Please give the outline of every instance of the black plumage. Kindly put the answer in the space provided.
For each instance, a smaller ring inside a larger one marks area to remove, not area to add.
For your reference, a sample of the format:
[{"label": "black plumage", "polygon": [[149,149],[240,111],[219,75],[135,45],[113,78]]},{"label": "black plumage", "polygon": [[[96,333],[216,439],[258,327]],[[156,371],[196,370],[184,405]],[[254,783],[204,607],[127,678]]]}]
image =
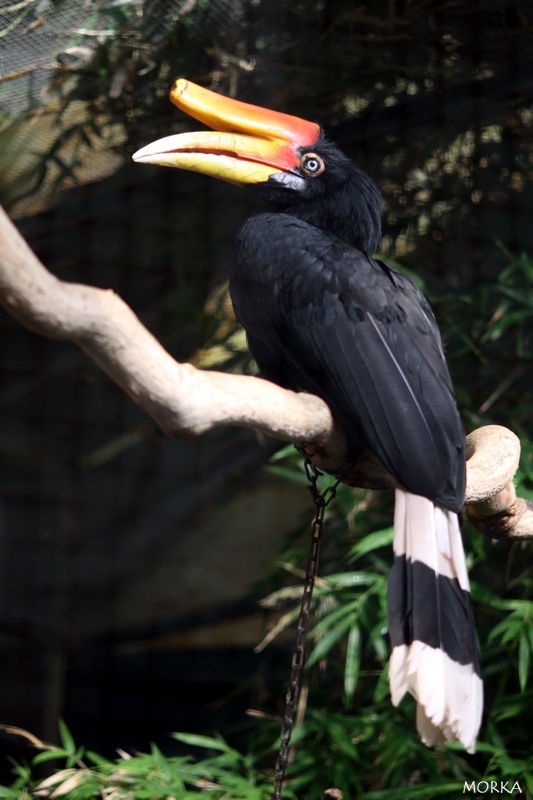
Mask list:
[{"label": "black plumage", "polygon": [[[369,177],[322,138],[309,151],[321,166],[316,174],[306,175],[301,168],[275,175],[255,189],[278,210],[249,218],[238,234],[238,258],[231,271],[230,290],[236,316],[246,330],[249,346],[263,376],[289,389],[311,392],[324,399],[347,435],[348,459],[354,461],[365,448],[377,456],[398,483],[395,524],[394,557],[387,597],[392,653],[390,668],[391,696],[396,705],[407,690],[417,698],[417,727],[426,744],[458,739],[473,752],[482,709],[482,685],[471,601],[457,514],[462,510],[465,490],[465,458],[464,435],[435,317],[425,297],[412,279],[371,254],[380,237],[379,192]],[[300,154],[300,164],[305,163],[305,151]]]},{"label": "black plumage", "polygon": [[[335,226],[340,234],[347,221],[364,219],[369,210],[366,201],[359,207],[363,191],[349,192],[350,184],[359,185],[363,174],[329,145],[325,173],[305,179],[314,195],[299,203],[279,187],[267,188],[268,199],[287,209],[282,213],[268,213],[249,218],[238,235],[238,260],[231,273],[230,290],[236,316],[246,329],[250,348],[264,376],[288,388],[315,393],[326,401],[346,432],[352,460],[364,447],[374,453],[397,480],[409,491],[429,497],[444,507],[458,512],[463,504],[465,484],[464,436],[435,318],[425,298],[410,278],[368,254],[368,247],[375,243],[375,221],[366,222],[364,237],[356,226],[344,231],[348,241],[324,228],[328,215],[344,222]],[[335,161],[345,181],[324,177]],[[324,193],[316,190],[311,183],[323,180]],[[364,175],[364,190],[368,190],[370,179]],[[322,153],[316,145],[312,152]]]},{"label": "black plumage", "polygon": [[290,389],[322,396],[346,434],[349,460],[355,460],[362,451],[372,451],[396,480],[393,550],[394,556],[387,596],[392,651],[388,672],[392,702],[397,705],[408,691],[417,699],[417,727],[425,744],[458,740],[473,752],[481,721],[483,691],[459,517],[465,490],[464,436],[436,320],[424,296],[411,279],[372,255],[379,243],[381,228],[381,197],[373,181],[327,140],[314,123],[219,96],[185,80],[178,80],[171,91],[173,102],[216,131],[177,134],[146,146],[134,156],[139,160],[192,169],[252,188],[275,209],[248,219],[238,234],[238,256],[231,272],[230,290],[237,317],[246,330],[250,347],[264,377]]}]

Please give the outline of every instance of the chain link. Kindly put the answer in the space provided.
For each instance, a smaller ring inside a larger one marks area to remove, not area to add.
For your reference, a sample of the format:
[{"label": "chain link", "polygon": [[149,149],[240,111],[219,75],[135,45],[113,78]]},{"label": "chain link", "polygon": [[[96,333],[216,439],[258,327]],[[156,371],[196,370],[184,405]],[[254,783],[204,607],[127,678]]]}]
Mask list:
[{"label": "chain link", "polygon": [[280,743],[274,773],[274,788],[272,800],[282,800],[282,790],[289,759],[290,742],[295,722],[295,713],[299,692],[301,674],[306,660],[306,647],[311,615],[312,598],[318,567],[320,544],[322,535],[325,511],[330,502],[334,499],[340,481],[338,480],[322,492],[319,487],[319,479],[322,474],[310,460],[305,460],[305,469],[309,487],[315,507],[315,515],[312,523],[310,547],[298,620],[296,638],[292,654],[290,676],[285,701],[285,706],[280,735]]}]

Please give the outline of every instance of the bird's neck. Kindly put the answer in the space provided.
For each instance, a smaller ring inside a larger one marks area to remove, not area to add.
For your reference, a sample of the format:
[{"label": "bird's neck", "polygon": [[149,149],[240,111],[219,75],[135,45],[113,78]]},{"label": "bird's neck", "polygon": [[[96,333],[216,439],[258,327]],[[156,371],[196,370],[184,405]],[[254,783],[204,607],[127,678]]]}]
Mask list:
[{"label": "bird's neck", "polygon": [[381,236],[381,196],[376,184],[362,171],[355,167],[349,180],[317,199],[302,199],[286,208],[284,212],[299,218],[324,230],[367,254],[372,254],[378,247]]},{"label": "bird's neck", "polygon": [[331,234],[364,253],[371,254],[377,249],[381,236],[381,226],[379,218],[375,218],[366,208],[357,207],[348,214],[337,214],[334,209],[326,207],[318,210],[312,207],[307,208],[304,203],[301,206],[292,207],[286,212],[307,222]]}]

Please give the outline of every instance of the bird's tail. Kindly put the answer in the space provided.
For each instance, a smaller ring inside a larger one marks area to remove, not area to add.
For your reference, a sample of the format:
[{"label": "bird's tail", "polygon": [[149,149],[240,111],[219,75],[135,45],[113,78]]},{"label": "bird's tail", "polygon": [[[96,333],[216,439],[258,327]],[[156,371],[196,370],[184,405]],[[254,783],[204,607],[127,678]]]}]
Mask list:
[{"label": "bird's tail", "polygon": [[457,514],[438,507],[431,500],[396,489],[393,550],[394,562],[389,579],[388,592],[389,627],[392,647],[389,677],[392,702],[397,706],[407,691],[417,700],[417,727],[422,740],[426,745],[459,740],[468,752],[474,752],[483,709],[483,689],[465,558]]}]

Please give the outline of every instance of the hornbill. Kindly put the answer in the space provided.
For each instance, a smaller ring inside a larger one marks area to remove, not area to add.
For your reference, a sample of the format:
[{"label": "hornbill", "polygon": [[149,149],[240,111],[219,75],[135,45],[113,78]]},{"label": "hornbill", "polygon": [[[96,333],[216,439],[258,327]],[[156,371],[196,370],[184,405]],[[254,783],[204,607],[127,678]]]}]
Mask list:
[{"label": "hornbill", "polygon": [[374,454],[396,481],[393,556],[387,599],[392,652],[389,667],[391,698],[396,706],[408,691],[417,700],[417,728],[426,745],[458,740],[473,753],[482,715],[483,693],[467,571],[459,524],[465,489],[464,436],[437,324],[429,304],[412,280],[372,254],[381,239],[381,196],[370,177],[343,155],[315,123],[231,99],[180,78],[171,89],[171,100],[182,110],[213,130],[167,136],[138,150],[133,160],[198,171],[252,189],[274,209],[249,218],[238,233],[238,256],[230,274],[230,292],[236,315],[247,332],[249,347],[264,377],[290,389],[315,394],[325,401],[346,434],[349,462],[366,450]]}]

